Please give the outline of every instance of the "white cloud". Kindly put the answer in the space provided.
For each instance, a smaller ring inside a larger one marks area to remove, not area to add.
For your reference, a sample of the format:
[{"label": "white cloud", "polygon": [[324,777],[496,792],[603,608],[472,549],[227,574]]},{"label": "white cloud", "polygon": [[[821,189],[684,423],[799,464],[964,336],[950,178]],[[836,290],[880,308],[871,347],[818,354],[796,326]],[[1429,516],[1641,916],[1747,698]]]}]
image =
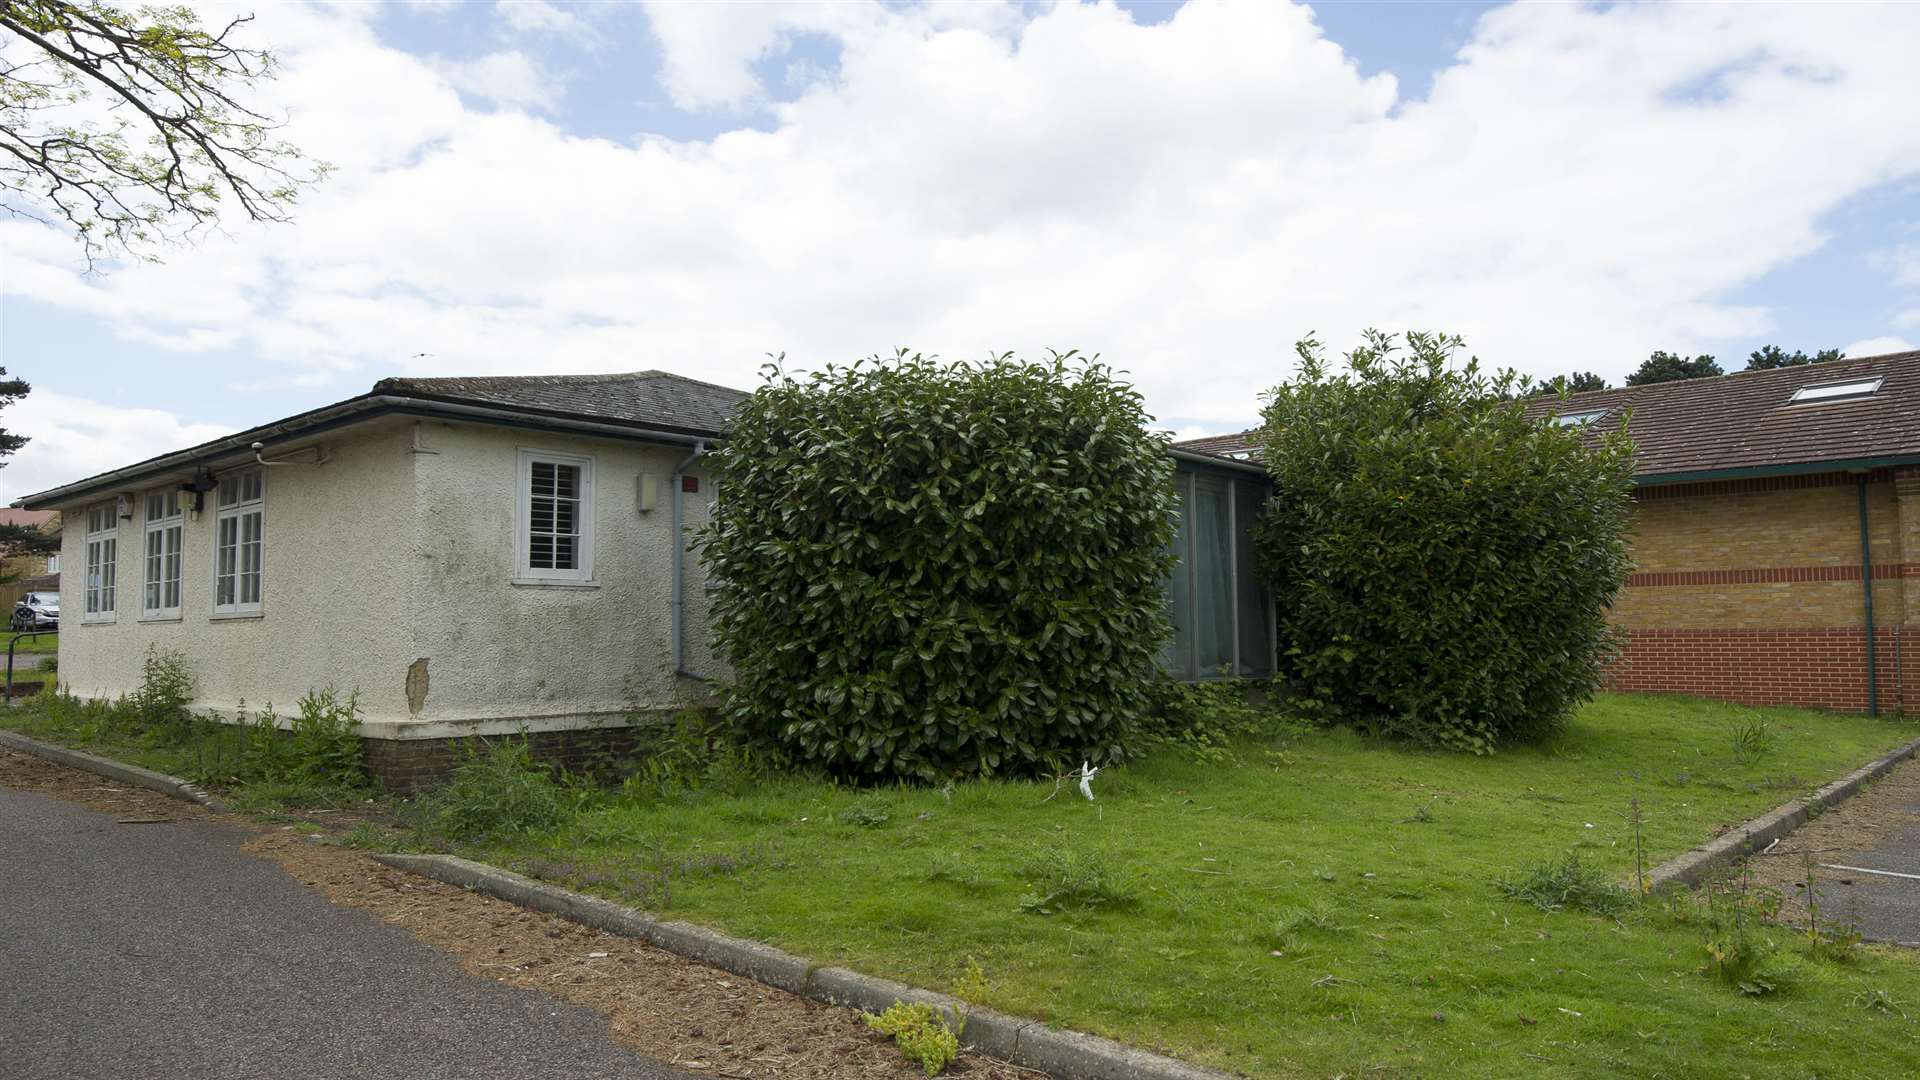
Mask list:
[{"label": "white cloud", "polygon": [[[284,228],[235,227],[235,237],[94,281],[75,277],[71,245],[28,226],[0,223],[9,291],[98,318],[178,350],[234,341],[261,359],[235,386],[352,386],[392,373],[667,369],[747,386],[768,351],[811,365],[909,345],[955,357],[1077,346],[1131,372],[1168,426],[1237,431],[1257,414],[1257,394],[1291,371],[1291,341],[1314,330],[1338,349],[1369,325],[1457,330],[1484,360],[1541,375],[1590,369],[1617,381],[1653,348],[1710,352],[1773,327],[1768,310],[1726,299],[1758,277],[1820,246],[1822,216],[1866,189],[1920,173],[1920,125],[1893,123],[1920,94],[1906,44],[1920,36],[1920,6],[1523,5],[1489,12],[1425,101],[1401,101],[1391,77],[1364,77],[1303,9],[1274,3],[1192,4],[1151,28],[1108,6],[895,8],[875,6],[676,5],[651,11],[670,95],[684,107],[764,108],[772,130],[736,129],[706,142],[584,140],[527,113],[463,108],[448,71],[379,44],[373,26],[330,10],[272,6],[260,12],[282,49],[293,137],[340,168]],[[770,103],[753,65],[794,33],[826,33],[839,44],[840,68],[790,102]]]},{"label": "white cloud", "polygon": [[1857,341],[1845,346],[1842,351],[1847,357],[1860,358],[1912,350],[1916,347],[1906,339],[1896,336],[1881,336]]},{"label": "white cloud", "polygon": [[436,59],[434,66],[455,88],[502,106],[549,112],[557,108],[563,95],[563,87],[560,81],[544,72],[536,62],[522,51],[503,50],[466,60]]},{"label": "white cloud", "polygon": [[499,0],[496,6],[497,15],[507,29],[518,35],[549,36],[584,46],[596,46],[604,40],[601,32],[571,12],[543,0]]},{"label": "white cloud", "polygon": [[30,434],[32,440],[14,454],[0,470],[0,504],[88,476],[232,433],[230,428],[188,422],[161,410],[115,406],[38,387],[7,410],[5,421],[10,431]]}]

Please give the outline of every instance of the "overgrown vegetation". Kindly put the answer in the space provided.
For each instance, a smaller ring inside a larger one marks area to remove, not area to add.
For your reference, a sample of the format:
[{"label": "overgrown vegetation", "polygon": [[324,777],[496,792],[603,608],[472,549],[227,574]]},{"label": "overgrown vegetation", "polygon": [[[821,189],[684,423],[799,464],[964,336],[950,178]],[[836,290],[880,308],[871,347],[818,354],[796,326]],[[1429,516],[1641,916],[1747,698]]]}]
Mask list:
[{"label": "overgrown vegetation", "polygon": [[283,719],[269,706],[256,715],[243,708],[230,724],[209,713],[193,712],[196,679],[183,653],[151,648],[143,662],[141,685],[114,702],[85,700],[54,689],[27,698],[7,716],[11,726],[28,734],[98,750],[200,783],[236,791],[238,804],[248,809],[274,809],[291,805],[326,805],[361,799],[371,793],[373,783],[365,768],[358,733],[358,696],[321,688],[302,697],[292,715]]},{"label": "overgrown vegetation", "polygon": [[1614,640],[1605,613],[1630,568],[1625,541],[1633,453],[1623,428],[1589,443],[1578,428],[1528,420],[1513,372],[1486,377],[1474,361],[1455,364],[1460,339],[1415,333],[1404,338],[1372,331],[1336,374],[1316,340],[1301,341],[1298,375],[1270,392],[1258,440],[1275,487],[1256,529],[1257,563],[1277,596],[1282,674],[1298,693],[1297,708],[1368,731],[1428,746],[1482,753],[1550,736],[1594,692]]},{"label": "overgrown vegetation", "polygon": [[482,843],[500,841],[554,827],[581,806],[587,790],[563,782],[551,765],[534,759],[527,738],[504,737],[476,740],[463,746],[460,759],[445,782],[418,799],[410,812],[427,836],[457,843]]},{"label": "overgrown vegetation", "polygon": [[1064,761],[1107,763],[1128,756],[1127,733],[1149,712],[1156,655],[1168,631],[1164,598],[1174,507],[1165,439],[1151,432],[1140,396],[1105,366],[1064,353],[1037,364],[1002,356],[979,364],[946,363],[903,353],[795,379],[777,370],[743,407],[713,461],[725,508],[697,539],[709,571],[725,584],[715,597],[715,635],[734,673],[727,708],[746,734],[806,765],[866,781],[1053,773]]}]

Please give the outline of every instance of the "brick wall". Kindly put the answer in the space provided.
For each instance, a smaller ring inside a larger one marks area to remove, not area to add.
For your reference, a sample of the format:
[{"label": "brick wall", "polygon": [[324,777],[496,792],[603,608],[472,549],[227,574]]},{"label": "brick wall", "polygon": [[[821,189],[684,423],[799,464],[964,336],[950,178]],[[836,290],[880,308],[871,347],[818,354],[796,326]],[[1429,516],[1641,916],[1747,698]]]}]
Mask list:
[{"label": "brick wall", "polygon": [[[1637,568],[1615,606],[1615,623],[1628,633],[1624,653],[1609,672],[1609,687],[1625,691],[1685,693],[1756,704],[1775,703],[1865,711],[1868,697],[1857,475],[1835,473],[1644,489],[1637,492],[1633,549]],[[1907,654],[1920,635],[1920,468],[1876,471],[1868,476],[1869,545],[1873,566],[1876,681],[1883,713],[1920,705],[1920,664]]]},{"label": "brick wall", "polygon": [[[388,790],[404,792],[420,789],[444,778],[468,749],[476,748],[489,737],[470,736],[432,739],[362,739],[367,768]],[[575,772],[602,773],[616,771],[622,763],[634,757],[644,727],[611,727],[527,733],[533,757]]]}]

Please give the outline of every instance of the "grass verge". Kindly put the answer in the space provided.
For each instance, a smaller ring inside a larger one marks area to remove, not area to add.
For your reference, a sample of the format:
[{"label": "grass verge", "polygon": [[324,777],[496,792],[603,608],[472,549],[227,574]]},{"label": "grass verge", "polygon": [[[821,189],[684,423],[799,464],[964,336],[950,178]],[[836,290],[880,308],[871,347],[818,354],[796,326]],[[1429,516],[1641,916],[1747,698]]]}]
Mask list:
[{"label": "grass verge", "polygon": [[[1051,783],[984,782],[937,789],[852,790],[822,782],[737,780],[688,790],[644,785],[584,799],[562,825],[521,830],[462,850],[490,861],[867,972],[952,991],[973,957],[986,973],[985,1005],[1257,1075],[1735,1076],[1874,1075],[1920,1051],[1915,1025],[1860,1001],[1920,1001],[1920,963],[1897,950],[1806,948],[1790,931],[1743,916],[1764,902],[1642,901],[1612,890],[1633,868],[1635,799],[1649,866],[1910,739],[1914,728],[1878,719],[1620,695],[1596,701],[1550,746],[1480,758],[1409,751],[1333,731],[1240,745],[1205,762],[1172,751],[1099,774],[1094,802]],[[1729,949],[1753,958],[1752,977],[1724,978]]]}]

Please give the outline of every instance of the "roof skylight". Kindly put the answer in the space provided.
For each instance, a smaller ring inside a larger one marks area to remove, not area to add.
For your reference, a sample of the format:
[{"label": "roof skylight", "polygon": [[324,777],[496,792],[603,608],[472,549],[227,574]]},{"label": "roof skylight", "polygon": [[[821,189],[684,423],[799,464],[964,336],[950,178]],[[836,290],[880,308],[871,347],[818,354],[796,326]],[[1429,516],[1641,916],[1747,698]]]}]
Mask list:
[{"label": "roof skylight", "polygon": [[1556,415],[1552,419],[1553,425],[1562,427],[1588,424],[1603,418],[1609,410],[1601,409],[1581,412],[1569,413]]},{"label": "roof skylight", "polygon": [[1790,404],[1795,404],[1869,396],[1877,392],[1883,381],[1881,376],[1842,382],[1805,386],[1796,390],[1790,400]]}]

